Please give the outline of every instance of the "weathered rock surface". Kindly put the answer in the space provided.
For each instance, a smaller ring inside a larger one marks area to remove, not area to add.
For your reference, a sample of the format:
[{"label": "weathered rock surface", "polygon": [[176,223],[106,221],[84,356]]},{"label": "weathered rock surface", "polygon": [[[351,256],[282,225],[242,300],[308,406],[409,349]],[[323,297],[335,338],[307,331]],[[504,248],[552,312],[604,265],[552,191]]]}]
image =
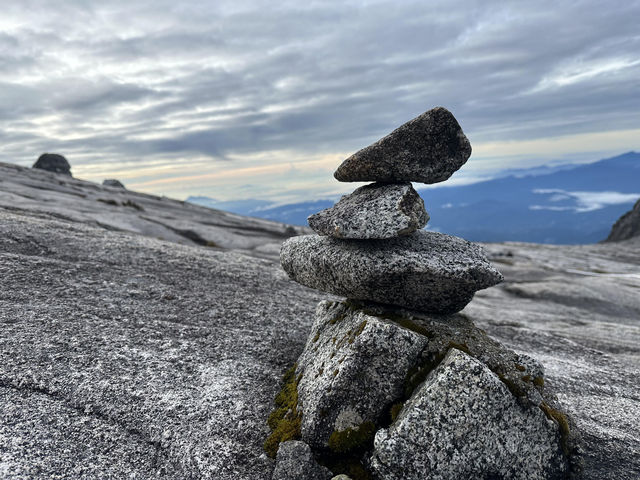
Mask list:
[{"label": "weathered rock surface", "polygon": [[480,247],[457,237],[421,230],[409,235],[392,239],[358,242],[312,235],[295,237],[284,242],[281,252],[281,264],[292,279],[308,287],[350,298],[403,306],[422,311],[440,313],[451,313],[461,310],[472,298],[476,291],[499,283],[502,279],[501,274],[489,264]]},{"label": "weathered rock surface", "polygon": [[407,373],[415,363],[427,343],[426,337],[384,319],[368,315],[364,311],[353,310],[349,305],[339,302],[322,302],[317,307],[316,318],[303,353],[298,360],[296,374],[303,374],[298,384],[298,405],[303,414],[301,431],[303,440],[316,448],[330,448],[340,450],[340,445],[333,445],[339,435],[349,430],[361,429],[368,424],[372,426],[387,414],[392,403],[403,395]]},{"label": "weathered rock surface", "polygon": [[279,447],[276,460],[276,465],[271,478],[273,480],[328,480],[332,478],[332,474],[330,470],[318,464],[314,458],[310,447],[306,443],[296,440],[284,442]]},{"label": "weathered rock surface", "polygon": [[528,480],[563,479],[569,468],[561,447],[561,437],[558,425],[547,417],[538,406],[524,407],[518,403],[502,381],[482,363],[454,347],[407,402],[394,423],[386,430],[380,430],[376,435],[372,466],[375,472],[386,480],[421,480],[427,478],[450,480],[462,478],[503,478]]},{"label": "weathered rock surface", "polygon": [[[281,377],[303,350],[317,303],[328,297],[288,280],[273,257],[262,259],[235,252],[174,243],[105,229],[95,219],[117,209],[95,201],[108,190],[94,184],[0,163],[0,476],[7,479],[94,478],[217,478],[225,480],[263,480],[271,477],[273,462],[263,457],[262,444],[268,432],[265,422]],[[500,342],[545,364],[545,380],[558,394],[560,406],[574,418],[585,443],[585,480],[637,480],[640,476],[640,399],[637,391],[640,368],[640,238],[610,244],[561,246],[514,243],[483,245],[490,259],[498,264],[506,280],[494,288],[480,291],[462,313]],[[164,213],[174,221],[182,216],[218,224],[231,249],[245,245],[235,239],[250,234],[251,219],[239,217],[235,223],[224,215],[202,216],[174,201],[138,194],[131,199],[156,215]],[[140,212],[130,207],[132,230],[142,234]]]},{"label": "weathered rock surface", "polygon": [[97,226],[106,230],[130,232],[183,244],[236,249],[258,256],[269,258],[277,258],[282,240],[293,235],[311,232],[308,228],[290,226],[276,222],[233,214],[167,198],[135,192],[130,190],[104,187],[95,183],[65,176],[57,175],[38,169],[30,169],[0,162],[0,207],[15,212],[56,218],[72,222]]},{"label": "weathered rock surface", "polygon": [[430,184],[445,181],[466,162],[471,153],[471,145],[454,117],[446,108],[438,107],[426,112],[401,126],[377,142],[357,152],[342,163],[333,175],[338,181],[412,182],[412,181]]},{"label": "weathered rock surface", "polygon": [[606,241],[611,242],[626,240],[635,237],[640,236],[640,200],[638,200],[632,209],[617,220],[612,229]]},{"label": "weathered rock surface", "polygon": [[362,239],[378,239],[393,238],[411,233],[425,226],[429,218],[422,199],[409,183],[393,184],[380,184],[376,183],[358,188],[353,193],[344,196],[332,207],[312,215],[308,218],[309,226],[318,234],[339,238]]},{"label": "weathered rock surface", "polygon": [[126,187],[119,180],[115,179],[105,179],[102,183],[102,185],[116,188],[120,188],[125,189]]},{"label": "weathered rock surface", "polygon": [[59,154],[43,153],[35,163],[32,168],[44,170],[55,173],[71,176],[71,168],[69,163],[65,157]]},{"label": "weathered rock surface", "polygon": [[275,261],[230,251],[188,246],[37,215],[12,213],[0,208],[0,469],[2,479],[101,478],[185,479],[262,480],[271,476],[273,465],[261,449],[268,430],[265,421],[283,371],[291,365],[302,350],[312,319],[312,308],[325,296],[292,283]]}]

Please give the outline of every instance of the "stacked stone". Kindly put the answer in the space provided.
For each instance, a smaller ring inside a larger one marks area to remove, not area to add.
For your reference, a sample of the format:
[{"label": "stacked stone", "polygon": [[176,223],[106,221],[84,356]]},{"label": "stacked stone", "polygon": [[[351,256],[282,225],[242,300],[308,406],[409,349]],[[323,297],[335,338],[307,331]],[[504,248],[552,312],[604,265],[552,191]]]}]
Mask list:
[{"label": "stacked stone", "polygon": [[[456,237],[423,230],[429,218],[422,200],[409,182],[437,183],[448,179],[469,157],[472,149],[454,117],[444,107],[428,111],[343,162],[334,175],[340,181],[375,181],[352,192],[332,207],[309,217],[309,224],[318,235],[294,237],[282,244],[281,263],[290,277],[304,285],[350,299],[346,301],[320,303],[305,347],[288,376],[268,422],[272,431],[264,447],[273,456],[278,447],[273,480],[330,479],[332,474],[348,474],[355,479],[404,480],[478,478],[497,478],[549,480],[566,477],[569,471],[580,471],[572,453],[575,445],[566,415],[553,407],[555,401],[544,382],[542,365],[493,341],[466,316],[457,313],[471,300],[476,291],[499,283],[503,279],[476,245]],[[315,457],[332,472],[317,464]]]},{"label": "stacked stone", "polygon": [[377,142],[357,152],[342,163],[333,176],[341,182],[368,181],[376,182],[357,189],[330,208],[308,217],[309,225],[318,235],[294,237],[285,242],[281,251],[281,265],[293,280],[312,288],[353,299],[393,305],[430,313],[453,313],[462,309],[472,298],[476,291],[499,283],[503,277],[490,264],[478,246],[457,237],[422,230],[430,219],[424,203],[410,182],[435,183],[445,181],[466,162],[471,153],[471,147],[459,124],[447,109],[439,107],[429,111],[408,122]]}]

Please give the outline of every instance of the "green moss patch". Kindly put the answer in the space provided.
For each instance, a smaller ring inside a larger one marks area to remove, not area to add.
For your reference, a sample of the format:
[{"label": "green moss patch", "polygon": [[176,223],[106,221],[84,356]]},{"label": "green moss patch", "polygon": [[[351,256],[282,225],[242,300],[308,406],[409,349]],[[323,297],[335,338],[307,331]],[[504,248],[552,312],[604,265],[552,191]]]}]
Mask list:
[{"label": "green moss patch", "polygon": [[298,393],[297,389],[300,377],[296,378],[295,372],[298,365],[294,364],[285,374],[282,379],[283,384],[282,388],[275,398],[275,408],[268,417],[267,423],[272,432],[265,441],[263,447],[268,456],[275,459],[279,445],[283,442],[300,438],[300,434],[302,415],[297,411]]},{"label": "green moss patch", "polygon": [[560,441],[564,454],[568,457],[571,451],[569,444],[571,432],[568,419],[566,415],[560,411],[549,406],[546,402],[541,402],[540,407],[547,417],[553,421],[558,425],[560,433]]},{"label": "green moss patch", "polygon": [[348,428],[344,430],[331,432],[328,443],[330,449],[336,453],[346,453],[361,449],[368,446],[372,443],[373,437],[375,435],[376,427],[374,423],[370,421],[366,421],[357,427],[353,428]]}]

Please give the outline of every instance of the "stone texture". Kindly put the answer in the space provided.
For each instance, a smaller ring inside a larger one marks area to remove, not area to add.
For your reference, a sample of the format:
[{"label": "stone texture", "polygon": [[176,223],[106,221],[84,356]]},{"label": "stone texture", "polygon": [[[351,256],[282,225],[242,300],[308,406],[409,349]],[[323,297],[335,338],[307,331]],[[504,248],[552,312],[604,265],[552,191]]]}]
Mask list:
[{"label": "stone texture", "polygon": [[289,441],[281,443],[276,458],[276,465],[271,478],[273,480],[327,480],[331,479],[333,475],[331,471],[317,463],[313,456],[311,449],[306,443],[299,441]]},{"label": "stone texture", "polygon": [[421,480],[425,478],[452,480],[463,478],[503,478],[529,480],[557,479],[565,477],[569,467],[560,447],[559,427],[538,407],[523,408],[511,394],[503,382],[483,364],[459,350],[451,349],[442,364],[435,369],[407,402],[395,422],[386,430],[377,431],[371,464],[376,473],[386,480]]},{"label": "stone texture", "polygon": [[430,184],[445,181],[466,162],[471,153],[471,146],[455,118],[449,111],[440,106],[426,112],[401,126],[377,142],[359,151],[345,160],[333,174],[338,181],[367,181],[390,182],[414,181]]},{"label": "stone texture", "polygon": [[640,200],[638,200],[632,209],[617,220],[613,226],[611,231],[606,241],[610,242],[626,240],[635,237],[640,236]]},{"label": "stone texture", "polygon": [[427,372],[440,362],[452,347],[461,348],[481,361],[508,384],[522,405],[539,405],[544,401],[553,403],[552,394],[544,390],[544,372],[540,363],[524,354],[515,352],[494,341],[462,314],[446,316],[411,312],[404,309],[353,301],[335,302],[324,301],[318,305],[314,323],[303,352],[297,361],[298,391],[298,410],[303,412],[302,423],[302,439],[314,448],[331,448],[330,437],[332,433],[359,428],[368,421],[378,426],[388,421],[393,404],[405,401]]},{"label": "stone texture", "polygon": [[124,233],[35,213],[12,213],[0,207],[0,277],[2,285],[0,304],[0,478],[8,480],[68,478],[265,480],[271,477],[273,462],[264,455],[263,442],[268,433],[267,418],[283,372],[292,365],[303,348],[312,320],[312,308],[324,295],[301,287],[288,279],[276,261],[226,250],[187,246],[138,235]]},{"label": "stone texture", "polygon": [[115,179],[105,179],[102,184],[102,185],[112,187],[125,189],[126,187],[119,180]]},{"label": "stone texture", "polygon": [[318,234],[339,238],[362,239],[378,239],[393,238],[411,233],[425,226],[429,218],[424,206],[424,202],[413,188],[410,183],[392,184],[383,184],[375,183],[358,188],[352,193],[343,197],[332,207],[312,215],[308,219],[309,226]]},{"label": "stone texture", "polygon": [[366,422],[377,423],[387,412],[392,403],[403,394],[405,379],[408,371],[414,364],[427,343],[427,338],[387,320],[369,315],[362,311],[354,310],[347,304],[339,302],[321,302],[317,307],[315,320],[304,351],[298,360],[297,374],[302,374],[298,387],[298,406],[303,412],[301,432],[303,440],[315,448],[325,448],[330,446],[329,439],[332,433],[358,428]]},{"label": "stone texture", "polygon": [[45,153],[38,158],[32,168],[46,170],[52,172],[71,176],[71,168],[69,163],[65,157],[59,154]]},{"label": "stone texture", "polygon": [[501,274],[489,264],[480,247],[457,237],[421,230],[409,235],[392,239],[360,242],[311,235],[294,237],[284,242],[281,251],[281,264],[290,277],[303,285],[323,291],[350,298],[404,306],[411,309],[437,313],[450,313],[461,310],[472,298],[476,291],[499,283],[502,279]]}]

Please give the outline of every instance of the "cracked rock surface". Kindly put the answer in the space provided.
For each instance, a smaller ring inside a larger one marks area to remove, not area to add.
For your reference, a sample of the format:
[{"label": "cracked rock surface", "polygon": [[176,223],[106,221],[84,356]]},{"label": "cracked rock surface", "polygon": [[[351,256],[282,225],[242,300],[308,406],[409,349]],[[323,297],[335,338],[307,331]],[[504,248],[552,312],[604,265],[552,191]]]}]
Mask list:
[{"label": "cracked rock surface", "polygon": [[410,183],[394,184],[379,184],[375,183],[358,188],[353,193],[344,196],[332,207],[311,215],[308,219],[309,225],[316,233],[337,238],[364,239],[383,239],[406,235],[424,227],[427,223],[429,218],[424,206],[424,202],[413,188]]},{"label": "cracked rock surface", "polygon": [[436,313],[452,313],[460,310],[471,301],[476,291],[495,285],[502,280],[502,276],[488,261],[479,246],[460,238],[439,233],[421,230],[409,235],[392,239],[358,242],[313,235],[294,237],[284,242],[280,256],[282,266],[292,279],[306,286],[344,297],[402,306],[413,309]]},{"label": "cracked rock surface", "polygon": [[438,107],[424,113],[399,127],[391,133],[373,144],[357,152],[348,158],[339,166],[334,175],[337,180],[345,182],[358,181],[395,182],[412,181],[430,184],[445,181],[466,162],[471,153],[471,146],[454,116],[443,107]]},{"label": "cracked rock surface", "polygon": [[268,431],[265,421],[283,371],[291,365],[303,347],[311,321],[309,307],[320,301],[320,295],[291,283],[275,262],[232,251],[187,246],[39,216],[19,215],[0,210],[0,477],[4,479],[97,478],[204,478],[262,480],[270,476],[273,465],[261,448]]},{"label": "cracked rock surface", "polygon": [[397,419],[389,428],[378,431],[375,438],[372,465],[374,471],[384,480],[419,480],[427,478],[452,480],[462,478],[503,478],[529,480],[562,479],[568,471],[568,464],[560,446],[561,439],[558,425],[546,417],[542,410],[536,406],[522,407],[501,380],[482,363],[459,350],[452,348],[441,363],[417,389],[404,406]]}]

